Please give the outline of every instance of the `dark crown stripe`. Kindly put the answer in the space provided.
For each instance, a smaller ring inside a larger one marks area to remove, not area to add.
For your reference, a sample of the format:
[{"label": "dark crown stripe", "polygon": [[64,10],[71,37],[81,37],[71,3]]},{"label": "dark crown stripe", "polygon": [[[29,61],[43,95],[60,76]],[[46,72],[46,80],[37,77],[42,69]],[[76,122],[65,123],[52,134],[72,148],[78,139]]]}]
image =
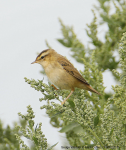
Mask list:
[{"label": "dark crown stripe", "polygon": [[47,50],[43,50],[37,57],[40,57],[42,53],[44,53],[48,51],[50,49],[45,49]]}]

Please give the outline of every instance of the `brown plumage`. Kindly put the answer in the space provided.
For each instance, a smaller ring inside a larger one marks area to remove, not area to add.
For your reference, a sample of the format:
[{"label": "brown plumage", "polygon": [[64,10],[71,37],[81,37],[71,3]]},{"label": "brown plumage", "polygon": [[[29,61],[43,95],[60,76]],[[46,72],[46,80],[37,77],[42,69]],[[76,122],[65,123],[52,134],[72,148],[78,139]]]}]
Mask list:
[{"label": "brown plumage", "polygon": [[48,49],[43,51],[37,56],[37,57],[35,61],[31,64],[36,63],[38,63],[42,65],[44,69],[46,74],[49,79],[53,84],[61,89],[66,89],[71,90],[71,92],[68,96],[61,104],[64,104],[65,102],[71,95],[74,92],[75,88],[75,87],[90,91],[95,93],[99,95],[101,95],[101,94],[91,87],[88,82],[87,82],[73,65],[64,57],[56,52],[56,51],[52,49]]}]

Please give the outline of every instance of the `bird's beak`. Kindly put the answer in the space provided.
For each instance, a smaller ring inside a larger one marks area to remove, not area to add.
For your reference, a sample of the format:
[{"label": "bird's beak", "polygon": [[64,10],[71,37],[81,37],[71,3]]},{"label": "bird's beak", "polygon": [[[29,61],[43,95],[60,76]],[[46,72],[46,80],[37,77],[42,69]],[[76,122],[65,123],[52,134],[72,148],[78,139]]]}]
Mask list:
[{"label": "bird's beak", "polygon": [[36,59],[35,61],[30,64],[32,64],[37,63]]}]

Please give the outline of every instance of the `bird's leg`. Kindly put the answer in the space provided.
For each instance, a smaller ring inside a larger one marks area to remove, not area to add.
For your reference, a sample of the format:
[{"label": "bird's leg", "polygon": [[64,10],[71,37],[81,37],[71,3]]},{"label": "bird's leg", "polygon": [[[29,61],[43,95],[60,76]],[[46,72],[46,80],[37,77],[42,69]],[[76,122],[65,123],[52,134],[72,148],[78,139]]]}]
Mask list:
[{"label": "bird's leg", "polygon": [[66,101],[72,94],[74,91],[75,90],[71,90],[70,94],[68,95],[66,99],[62,102],[61,103],[62,106]]},{"label": "bird's leg", "polygon": [[[54,87],[55,90],[58,90],[53,84],[50,86]],[[57,96],[55,93],[53,94],[56,96]]]},{"label": "bird's leg", "polygon": [[53,84],[50,86],[54,87],[55,90],[58,90]]}]

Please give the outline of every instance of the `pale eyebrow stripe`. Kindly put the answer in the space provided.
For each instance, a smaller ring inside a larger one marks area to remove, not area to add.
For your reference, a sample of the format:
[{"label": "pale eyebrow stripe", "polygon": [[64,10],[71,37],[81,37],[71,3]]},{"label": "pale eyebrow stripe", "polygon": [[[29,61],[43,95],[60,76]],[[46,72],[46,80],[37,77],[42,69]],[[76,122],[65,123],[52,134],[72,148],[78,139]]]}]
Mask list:
[{"label": "pale eyebrow stripe", "polygon": [[43,50],[37,57],[38,57],[43,53],[47,52],[49,49],[45,49],[47,50]]}]

